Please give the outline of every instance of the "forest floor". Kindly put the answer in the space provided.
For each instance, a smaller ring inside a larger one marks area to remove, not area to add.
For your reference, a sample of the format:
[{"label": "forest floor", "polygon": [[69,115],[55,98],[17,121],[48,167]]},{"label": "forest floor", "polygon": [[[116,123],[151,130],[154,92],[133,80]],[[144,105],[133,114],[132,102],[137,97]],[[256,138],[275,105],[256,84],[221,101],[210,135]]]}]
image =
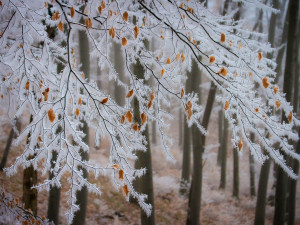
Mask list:
[{"label": "forest floor", "polygon": [[[217,159],[218,144],[217,111],[213,111],[211,120],[208,131],[207,144],[211,148],[206,150],[204,157],[205,165],[204,163],[201,215],[201,224],[215,224],[230,225],[253,224],[255,211],[256,199],[250,196],[249,183],[249,149],[244,148],[240,154],[240,198],[236,199],[232,197],[232,178],[233,158],[230,132],[228,139],[227,181],[226,190],[219,190],[220,168],[216,163]],[[151,144],[151,148],[153,159],[153,173],[155,201],[155,210],[156,224],[166,225],[170,224],[185,224],[187,211],[187,198],[183,197],[179,195],[179,183],[181,175],[182,153],[182,148],[178,145],[179,135],[179,121],[175,119],[171,121],[171,125],[167,132],[173,139],[173,144],[170,149],[175,161],[168,161],[165,156],[160,144]],[[140,224],[140,208],[133,204],[126,202],[121,191],[114,188],[109,177],[100,176],[96,181],[90,176],[91,180],[99,185],[102,191],[102,195],[89,194],[88,200],[86,224]],[[22,170],[20,167],[18,173],[10,178],[6,177],[4,173],[0,171],[0,183],[7,191],[22,200]],[[101,146],[97,151],[93,146],[90,153],[90,159],[94,161],[104,163],[108,161],[109,153],[109,144],[108,140],[102,140]],[[68,185],[66,179],[62,181],[62,195],[60,207],[60,224],[66,224],[66,220],[65,213],[68,207],[66,194]],[[38,195],[38,215],[47,217],[48,194],[47,191],[40,191]],[[10,127],[6,121],[0,121],[2,128],[0,136],[0,159],[1,159]],[[11,165],[24,146],[12,147],[11,149],[7,166]],[[266,210],[266,224],[272,224],[273,220],[274,207],[269,200]],[[297,200],[296,225],[300,225],[300,184],[297,185]],[[268,192],[268,196],[274,196],[274,190],[272,187],[274,181],[271,169]],[[257,189],[260,166],[256,164],[255,171]],[[39,173],[39,182],[48,177],[43,177]],[[93,139],[91,135],[91,144]]]}]

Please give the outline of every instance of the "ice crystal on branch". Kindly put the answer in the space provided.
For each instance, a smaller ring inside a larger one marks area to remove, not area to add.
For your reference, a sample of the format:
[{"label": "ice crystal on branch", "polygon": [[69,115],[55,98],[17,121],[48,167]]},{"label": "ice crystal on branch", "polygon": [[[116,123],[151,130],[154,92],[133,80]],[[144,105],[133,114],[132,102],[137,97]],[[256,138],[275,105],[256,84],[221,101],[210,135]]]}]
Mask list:
[{"label": "ice crystal on branch", "polygon": [[[171,117],[165,110],[173,98],[186,112],[189,125],[195,124],[204,134],[208,133],[201,125],[202,107],[198,105],[198,93],[186,94],[182,87],[185,80],[185,71],[191,67],[191,61],[195,60],[198,65],[222,92],[218,98],[224,106],[225,114],[232,126],[235,145],[242,151],[242,146],[248,146],[256,159],[262,163],[268,157],[272,157],[292,178],[297,177],[286,164],[279,149],[274,148],[274,143],[279,143],[280,150],[299,160],[300,156],[295,153],[288,140],[299,138],[292,131],[293,125],[299,125],[299,121],[293,116],[292,107],[274,83],[274,62],[264,57],[269,52],[273,51],[268,44],[251,39],[259,34],[244,30],[242,24],[235,22],[230,18],[212,14],[197,1],[188,1],[180,2],[167,0],[141,1],[69,1],[5,0],[0,7],[1,18],[0,29],[0,73],[1,79],[0,88],[1,100],[7,107],[7,116],[11,121],[25,115],[32,115],[32,120],[22,131],[16,140],[17,144],[29,137],[24,151],[6,173],[13,174],[18,166],[27,167],[32,164],[37,170],[40,160],[44,174],[51,169],[54,175],[52,179],[39,184],[37,188],[48,188],[52,185],[60,185],[60,179],[64,173],[71,172],[69,179],[71,186],[69,193],[70,198],[69,223],[77,209],[75,193],[85,185],[92,191],[100,193],[99,188],[84,178],[80,167],[96,174],[107,172],[111,174],[115,185],[123,192],[125,198],[134,197],[148,215],[151,211],[151,206],[145,203],[146,196],[135,191],[132,185],[133,180],[144,173],[144,169],[136,170],[128,160],[136,158],[135,151],[146,151],[146,141],[142,133],[147,123],[153,121],[157,124],[163,148],[167,156],[173,157],[169,151],[170,139],[164,131],[167,119]],[[87,34],[91,50],[90,55],[98,59],[98,67],[109,72],[104,79],[114,79],[128,91],[125,106],[118,105],[112,97],[97,86],[96,82],[86,79],[78,63],[76,37],[79,31],[83,31]],[[87,122],[90,128],[95,130],[97,144],[101,137],[109,137],[111,145],[109,165],[98,165],[91,162],[81,160],[80,151],[89,151],[89,147],[83,140],[85,135],[80,129],[83,121]],[[121,53],[125,60],[124,72],[130,83],[120,80],[110,56],[112,42],[120,43]],[[282,110],[288,117],[290,123],[280,123],[279,118],[271,114],[271,107],[278,107],[278,101]],[[131,105],[132,99],[137,99],[141,114],[139,119],[133,117]],[[52,170],[50,163],[52,151],[58,152],[57,160]],[[139,64],[143,69],[144,75],[133,71],[133,64]],[[249,136],[251,132],[257,136],[261,145],[251,142]],[[259,85],[261,96],[256,96],[255,84]],[[57,63],[63,64],[64,68],[58,74]],[[154,79],[154,85],[149,85],[149,78]],[[267,155],[263,155],[262,148],[266,149]],[[50,30],[55,33],[55,38],[50,35]],[[149,48],[149,43],[155,43],[153,48]],[[271,105],[265,104],[267,98]]]}]

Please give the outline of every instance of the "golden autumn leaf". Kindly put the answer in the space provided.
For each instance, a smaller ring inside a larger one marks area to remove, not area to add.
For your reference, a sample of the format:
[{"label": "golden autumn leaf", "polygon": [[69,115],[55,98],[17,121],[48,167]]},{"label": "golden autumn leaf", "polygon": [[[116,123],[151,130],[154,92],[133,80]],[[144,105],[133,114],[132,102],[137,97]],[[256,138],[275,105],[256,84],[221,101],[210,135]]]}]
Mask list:
[{"label": "golden autumn leaf", "polygon": [[153,101],[155,97],[155,95],[153,91],[150,96],[151,101]]},{"label": "golden autumn leaf", "polygon": [[115,31],[114,27],[111,27],[109,30],[109,34],[113,39],[115,36]]},{"label": "golden autumn leaf", "polygon": [[259,109],[257,108],[253,109],[256,111],[254,112],[259,112]]},{"label": "golden autumn leaf", "polygon": [[119,169],[119,165],[115,164],[111,167],[115,169]]},{"label": "golden autumn leaf", "polygon": [[56,116],[52,108],[50,108],[50,110],[48,112],[48,117],[50,122],[54,122]]},{"label": "golden autumn leaf", "polygon": [[293,115],[292,111],[291,111],[288,116],[289,123],[292,123],[292,119]]},{"label": "golden autumn leaf", "polygon": [[252,72],[249,72],[249,76],[251,77],[252,76]]},{"label": "golden autumn leaf", "polygon": [[123,14],[123,20],[127,22],[128,20],[128,12],[126,10]]},{"label": "golden autumn leaf", "polygon": [[241,49],[242,46],[241,43],[239,43],[238,48],[239,49]]},{"label": "golden autumn leaf", "polygon": [[112,17],[113,13],[112,10],[109,10],[109,17]]},{"label": "golden autumn leaf", "polygon": [[143,126],[147,120],[147,117],[145,113],[143,113],[145,112],[141,113],[140,118],[141,116],[141,125]]},{"label": "golden autumn leaf", "polygon": [[132,126],[133,130],[135,131],[139,131],[140,129],[137,123],[134,123]]},{"label": "golden autumn leaf", "polygon": [[85,21],[85,25],[88,29],[92,27],[92,22],[90,18],[86,18]]},{"label": "golden autumn leaf", "polygon": [[78,100],[78,105],[82,105],[82,100],[80,96]]},{"label": "golden autumn leaf", "polygon": [[171,62],[170,58],[167,58],[166,64],[170,64]]},{"label": "golden autumn leaf", "polygon": [[281,105],[281,102],[278,100],[277,101],[276,99],[275,104],[278,109]]},{"label": "golden autumn leaf", "polygon": [[230,102],[226,101],[224,106],[224,110],[227,110],[229,107],[229,103]]},{"label": "golden autumn leaf", "polygon": [[134,92],[132,88],[129,92],[128,90],[128,94],[127,92],[126,98],[130,98],[133,94]]},{"label": "golden autumn leaf", "polygon": [[121,124],[124,124],[125,120],[125,116],[123,114],[121,117],[121,122],[120,120]]},{"label": "golden autumn leaf", "polygon": [[160,36],[163,41],[165,39],[163,35]]},{"label": "golden autumn leaf", "polygon": [[71,7],[70,10],[70,14],[71,18],[73,18],[75,14],[75,10],[74,7]]},{"label": "golden autumn leaf", "polygon": [[79,116],[80,111],[79,108],[76,108],[75,113],[76,116]]},{"label": "golden autumn leaf", "polygon": [[221,33],[221,37],[220,40],[222,43],[226,41],[225,40],[226,38],[224,33]]},{"label": "golden autumn leaf", "polygon": [[181,57],[181,61],[184,62],[185,60],[185,56],[182,52]]},{"label": "golden autumn leaf", "polygon": [[4,97],[2,93],[1,96],[2,101]]},{"label": "golden autumn leaf", "polygon": [[227,70],[223,67],[216,73],[220,74],[225,77],[227,74]]},{"label": "golden autumn leaf", "polygon": [[273,88],[274,94],[278,94],[277,93],[279,89],[278,86],[274,86],[274,90]]},{"label": "golden autumn leaf", "polygon": [[104,1],[102,1],[101,4],[101,5],[104,10],[106,6]]},{"label": "golden autumn leaf", "polygon": [[265,77],[262,79],[262,83],[265,88],[268,88],[269,84],[270,84],[267,77]]},{"label": "golden autumn leaf", "polygon": [[127,44],[127,40],[124,36],[122,39],[122,46],[126,46]]},{"label": "golden autumn leaf", "polygon": [[192,110],[190,108],[187,110],[188,116],[188,120],[190,120],[190,119],[193,114]]},{"label": "golden autumn leaf", "polygon": [[103,105],[104,104],[108,102],[108,97],[105,98],[100,101]]},{"label": "golden autumn leaf", "polygon": [[123,170],[119,170],[119,179],[122,180],[124,179],[124,171]]},{"label": "golden autumn leaf", "polygon": [[147,108],[150,109],[152,105],[152,101],[151,99],[148,101]]},{"label": "golden autumn leaf", "polygon": [[238,147],[239,151],[242,149],[243,145],[243,144],[241,140],[239,140]]},{"label": "golden autumn leaf", "polygon": [[191,101],[188,101],[186,104],[186,110],[188,110],[192,108],[192,104]]},{"label": "golden autumn leaf", "polygon": [[134,32],[135,40],[138,36],[139,32],[139,29],[136,25],[133,30]]},{"label": "golden autumn leaf", "polygon": [[100,6],[102,5],[98,6],[98,11],[100,16],[102,13],[102,6]]},{"label": "golden autumn leaf", "polygon": [[184,94],[184,89],[182,87],[181,92],[181,98],[183,98]]},{"label": "golden autumn leaf", "polygon": [[124,194],[125,194],[127,198],[129,194],[129,190],[127,185],[125,184],[123,187]]},{"label": "golden autumn leaf", "polygon": [[30,86],[30,82],[28,80],[25,84],[25,89],[28,90],[29,90]]},{"label": "golden autumn leaf", "polygon": [[60,13],[59,12],[55,12],[52,16],[51,19],[55,21],[56,20],[60,19]]},{"label": "golden autumn leaf", "polygon": [[209,59],[209,63],[211,63],[211,64],[215,61],[215,57],[214,56],[210,56]]},{"label": "golden autumn leaf", "polygon": [[163,68],[160,72],[162,78],[165,72],[165,70]]},{"label": "golden autumn leaf", "polygon": [[261,60],[262,58],[262,53],[260,52],[258,52],[258,59]]},{"label": "golden autumn leaf", "polygon": [[176,56],[176,61],[179,61],[180,57],[180,56],[179,52]]},{"label": "golden autumn leaf", "polygon": [[60,21],[58,25],[58,29],[61,31],[63,31],[63,23]]},{"label": "golden autumn leaf", "polygon": [[130,122],[131,124],[133,116],[131,112],[129,111],[128,111],[125,116],[129,123]]}]

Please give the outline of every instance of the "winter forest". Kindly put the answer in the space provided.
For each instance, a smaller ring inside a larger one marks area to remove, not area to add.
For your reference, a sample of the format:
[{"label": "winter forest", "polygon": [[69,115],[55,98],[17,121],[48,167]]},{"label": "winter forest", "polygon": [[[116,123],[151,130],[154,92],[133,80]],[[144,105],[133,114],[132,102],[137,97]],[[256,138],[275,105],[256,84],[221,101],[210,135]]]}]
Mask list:
[{"label": "winter forest", "polygon": [[224,225],[245,224],[300,225],[300,191],[299,184],[300,142],[300,104],[299,100],[300,30],[299,0],[0,0],[0,152],[0,224],[74,224],[131,224],[154,225],[182,224],[193,225],[220,224]]}]

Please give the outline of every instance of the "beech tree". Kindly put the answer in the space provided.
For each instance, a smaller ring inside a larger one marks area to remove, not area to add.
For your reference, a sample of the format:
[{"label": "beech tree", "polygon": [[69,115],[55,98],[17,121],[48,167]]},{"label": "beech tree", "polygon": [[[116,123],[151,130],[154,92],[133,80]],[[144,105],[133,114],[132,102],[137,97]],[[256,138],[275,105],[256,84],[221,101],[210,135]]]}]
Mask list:
[{"label": "beech tree", "polygon": [[[241,151],[247,146],[258,163],[262,163],[268,158],[272,158],[292,179],[297,177],[291,168],[286,165],[283,153],[299,161],[300,157],[288,140],[298,140],[298,135],[291,128],[300,124],[294,116],[291,104],[285,100],[284,95],[273,82],[276,75],[274,61],[263,57],[267,54],[274,51],[269,44],[254,39],[260,34],[246,30],[241,21],[233,21],[232,18],[213,14],[202,4],[197,1],[188,1],[180,2],[169,0],[141,1],[83,1],[73,0],[67,1],[51,0],[47,1],[29,0],[2,0],[0,6],[1,29],[0,46],[0,89],[1,103],[6,106],[6,116],[12,123],[26,114],[32,115],[32,120],[20,133],[16,139],[16,144],[20,144],[29,136],[28,141],[22,153],[6,171],[7,175],[15,175],[19,166],[26,168],[31,167],[45,174],[51,170],[52,176],[33,187],[39,190],[61,185],[61,179],[67,171],[70,185],[67,217],[70,224],[78,208],[76,194],[85,186],[89,192],[101,193],[100,187],[90,182],[86,177],[86,172],[96,177],[102,174],[110,176],[115,187],[122,190],[125,198],[134,197],[148,216],[151,212],[151,204],[147,203],[147,195],[136,191],[131,183],[146,172],[144,168],[136,169],[131,161],[137,159],[136,151],[147,151],[147,142],[144,135],[149,122],[155,121],[163,150],[167,158],[173,158],[170,149],[171,138],[166,134],[167,120],[173,116],[165,110],[170,106],[170,100],[175,99],[185,112],[189,126],[197,127],[203,135],[209,135],[206,129],[201,124],[204,108],[198,104],[198,94],[193,92],[186,94],[184,88],[185,72],[194,60],[202,71],[220,91],[217,100],[224,105],[224,114],[229,123],[233,133],[233,146]],[[100,78],[114,80],[126,90],[126,105],[120,105],[104,90],[99,88],[96,81],[87,78],[83,72],[78,57],[78,44],[75,37],[79,31],[86,33],[90,47],[90,57],[97,58],[101,72],[105,69],[108,73]],[[105,136],[109,137],[111,144],[109,165],[99,165],[82,156],[82,152],[88,154],[89,150],[82,127],[85,123],[95,131],[96,144]],[[124,77],[129,80],[128,84],[120,80],[116,69],[109,56],[112,50],[112,42],[120,43],[124,63]],[[288,120],[282,122],[278,116],[270,113],[273,107],[282,110]],[[138,62],[144,68],[144,75],[141,79],[131,67]],[[134,98],[138,103],[140,119],[134,118],[132,104]],[[48,37],[47,27],[57,28],[57,35],[54,40]],[[147,40],[157,42],[158,48],[149,50],[144,44]],[[260,145],[250,140],[250,132],[254,134]],[[64,63],[62,72],[57,72],[57,63]],[[257,1],[256,6],[274,10]],[[262,91],[256,96],[255,83]],[[245,4],[253,4],[253,1],[239,0]],[[272,145],[279,142],[280,151]],[[151,78],[155,80],[152,86],[147,81]],[[51,157],[53,152],[57,153],[56,160]],[[60,44],[63,39],[66,45]],[[48,10],[53,13],[49,16]]]}]

